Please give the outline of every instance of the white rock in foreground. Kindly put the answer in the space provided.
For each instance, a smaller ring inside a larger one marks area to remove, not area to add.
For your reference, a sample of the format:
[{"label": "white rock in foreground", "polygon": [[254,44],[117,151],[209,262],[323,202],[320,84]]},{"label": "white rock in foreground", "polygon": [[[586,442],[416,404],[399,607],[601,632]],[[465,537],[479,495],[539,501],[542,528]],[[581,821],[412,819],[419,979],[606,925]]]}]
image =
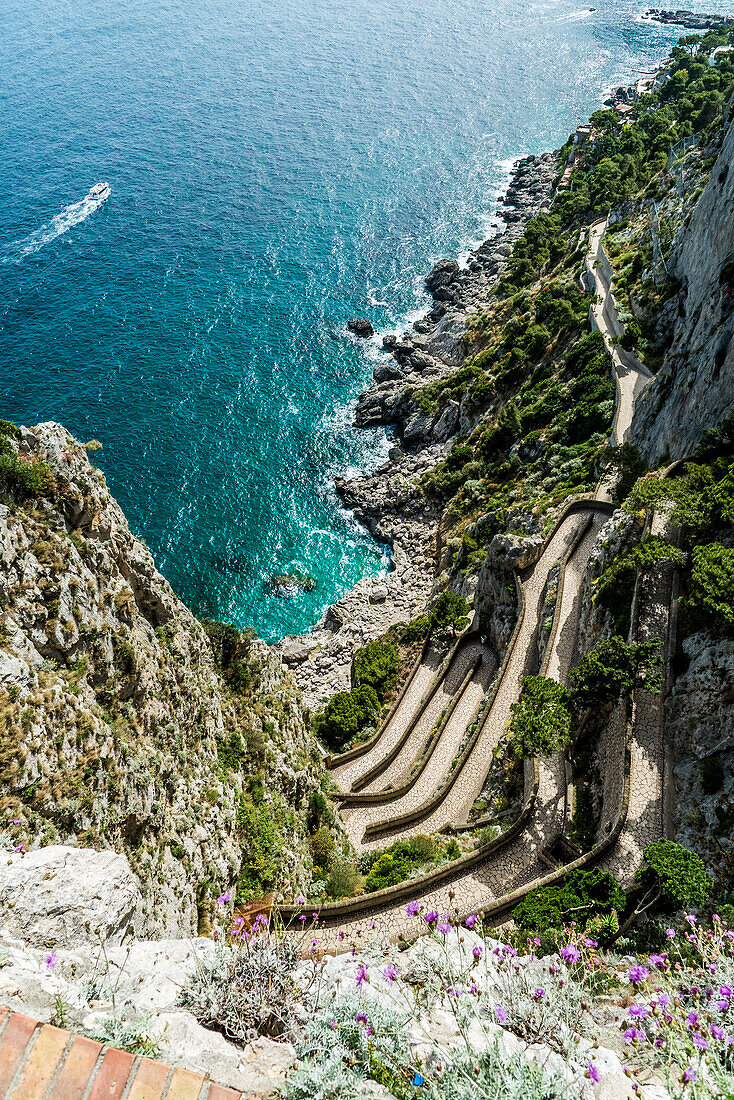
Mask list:
[{"label": "white rock in foreground", "polygon": [[99,943],[97,932],[111,946],[120,945],[135,934],[139,923],[142,900],[138,882],[124,856],[108,850],[99,851],[55,845],[35,850],[25,855],[10,852],[6,858],[0,857],[0,925],[3,935],[21,939],[27,944],[46,947],[75,948],[82,944]]}]

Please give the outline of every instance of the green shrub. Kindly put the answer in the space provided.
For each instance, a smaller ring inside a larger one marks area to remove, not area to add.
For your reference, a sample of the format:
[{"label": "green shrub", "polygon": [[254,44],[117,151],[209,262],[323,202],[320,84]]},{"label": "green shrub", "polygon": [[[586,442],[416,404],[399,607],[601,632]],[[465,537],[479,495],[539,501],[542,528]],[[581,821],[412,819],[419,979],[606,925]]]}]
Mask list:
[{"label": "green shrub", "polygon": [[242,842],[242,863],[237,882],[237,901],[242,902],[264,893],[274,887],[282,864],[283,840],[281,831],[274,820],[273,811],[269,804],[255,801],[250,793],[241,794],[237,812],[237,823]]},{"label": "green shrub", "polygon": [[363,685],[346,692],[337,693],[328,703],[323,711],[313,717],[313,732],[333,751],[338,751],[363,729],[375,723],[379,715],[380,705],[375,689],[368,685]]},{"label": "green shrub", "polygon": [[529,676],[522,679],[522,693],[520,699],[512,704],[509,726],[510,738],[508,752],[518,758],[529,756],[544,755],[562,750],[569,743],[571,730],[570,692],[558,682],[543,676]]},{"label": "green shrub", "polygon": [[624,892],[612,874],[594,868],[590,870],[580,869],[569,872],[559,884],[539,888],[528,894],[513,911],[513,919],[520,928],[529,932],[543,932],[549,929],[559,930],[574,921],[583,926],[594,917],[607,915],[614,911],[618,913],[624,910],[626,901]]},{"label": "green shrub", "polygon": [[308,838],[308,847],[314,866],[323,869],[326,873],[330,870],[336,847],[332,833],[328,828],[322,826]]},{"label": "green shrub", "polygon": [[400,666],[400,655],[394,641],[390,638],[373,640],[356,652],[353,664],[353,681],[356,686],[371,686],[381,700],[394,683]]},{"label": "green shrub", "polygon": [[579,711],[617,701],[636,687],[646,686],[650,691],[659,688],[661,681],[660,667],[661,663],[660,644],[659,640],[636,644],[628,644],[618,635],[600,643],[571,670],[569,677],[574,709]]},{"label": "green shrub", "polygon": [[334,899],[353,896],[358,880],[358,872],[354,862],[346,859],[335,860],[326,882],[326,893],[329,898]]},{"label": "green shrub", "polygon": [[714,630],[730,633],[734,627],[734,549],[727,548],[719,543],[711,543],[693,548],[692,554],[692,566],[686,593],[681,602],[692,626],[709,626]]},{"label": "green shrub", "polygon": [[55,491],[55,479],[51,470],[44,462],[33,462],[14,453],[0,454],[0,492],[20,501],[32,498],[52,497]]},{"label": "green shrub", "polygon": [[372,865],[365,883],[365,891],[370,892],[400,883],[408,878],[414,869],[433,861],[437,855],[434,841],[429,836],[418,836],[407,840],[397,841],[376,859]]},{"label": "green shrub", "polygon": [[404,643],[413,642],[424,637],[430,632],[434,632],[440,635],[444,635],[450,631],[452,635],[465,629],[469,622],[469,605],[465,599],[451,590],[446,590],[440,595],[427,614],[416,619],[402,628],[401,638]]},{"label": "green shrub", "polygon": [[242,763],[244,752],[242,737],[236,730],[232,730],[226,739],[221,740],[217,740],[217,753],[219,766],[225,771],[238,770]]},{"label": "green shrub", "polygon": [[644,863],[637,876],[642,889],[652,894],[652,900],[649,904],[672,910],[682,908],[703,906],[709,898],[714,883],[700,857],[677,843],[662,839],[646,847],[643,853]]}]

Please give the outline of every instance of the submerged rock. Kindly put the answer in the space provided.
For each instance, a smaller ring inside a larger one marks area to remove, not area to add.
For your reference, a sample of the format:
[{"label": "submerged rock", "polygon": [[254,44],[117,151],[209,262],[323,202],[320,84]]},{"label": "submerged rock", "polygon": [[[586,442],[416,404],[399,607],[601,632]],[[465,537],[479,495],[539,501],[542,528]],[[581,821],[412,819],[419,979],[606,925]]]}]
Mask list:
[{"label": "submerged rock", "polygon": [[299,592],[311,592],[317,587],[317,580],[310,575],[296,572],[278,575],[274,575],[265,585],[267,591],[278,596],[294,595]]},{"label": "submerged rock", "polygon": [[363,338],[368,338],[374,335],[374,328],[371,322],[364,318],[356,318],[348,321],[348,329],[357,336]]}]

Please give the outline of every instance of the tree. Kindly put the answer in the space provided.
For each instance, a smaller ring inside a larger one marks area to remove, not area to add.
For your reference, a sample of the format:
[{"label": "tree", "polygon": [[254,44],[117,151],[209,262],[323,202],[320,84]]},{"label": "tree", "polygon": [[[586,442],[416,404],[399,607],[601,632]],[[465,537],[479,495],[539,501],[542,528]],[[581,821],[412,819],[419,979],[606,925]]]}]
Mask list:
[{"label": "tree", "polygon": [[612,944],[623,935],[643,913],[655,908],[666,910],[703,906],[709,897],[714,883],[700,857],[682,846],[672,841],[661,839],[648,846],[643,853],[643,866],[637,873],[636,877],[641,893],[635,908],[606,946]]},{"label": "tree", "polygon": [[353,665],[353,680],[356,686],[368,685],[374,689],[380,699],[382,698],[395,681],[400,665],[400,655],[394,641],[389,637],[371,641],[355,653]]},{"label": "tree", "polygon": [[692,549],[692,567],[686,595],[681,602],[694,624],[707,625],[729,633],[734,627],[734,549],[727,548],[719,543],[711,543]]},{"label": "tree", "polygon": [[512,704],[509,728],[511,738],[508,752],[518,758],[527,756],[544,755],[562,750],[569,743],[571,730],[570,691],[555,680],[542,676],[523,677],[521,698]]},{"label": "tree", "polygon": [[623,912],[626,900],[624,892],[612,874],[593,867],[589,870],[579,869],[569,872],[559,884],[538,888],[527,895],[513,911],[512,916],[517,926],[529,932],[542,932],[550,929],[558,931],[573,921],[582,926],[595,916]]},{"label": "tree", "polygon": [[468,624],[469,605],[465,599],[451,590],[445,590],[439,597],[429,613],[432,630],[439,632],[444,632],[450,629],[452,634],[465,629]]},{"label": "tree", "polygon": [[621,636],[616,636],[600,643],[569,673],[573,707],[578,712],[615,702],[638,686],[646,686],[650,691],[660,686],[660,643],[658,639],[638,644],[627,644]]},{"label": "tree", "polygon": [[368,685],[364,685],[347,692],[341,692],[332,697],[323,711],[314,716],[313,723],[314,733],[323,739],[330,749],[337,750],[363,729],[374,723],[379,714],[380,706],[375,689]]}]

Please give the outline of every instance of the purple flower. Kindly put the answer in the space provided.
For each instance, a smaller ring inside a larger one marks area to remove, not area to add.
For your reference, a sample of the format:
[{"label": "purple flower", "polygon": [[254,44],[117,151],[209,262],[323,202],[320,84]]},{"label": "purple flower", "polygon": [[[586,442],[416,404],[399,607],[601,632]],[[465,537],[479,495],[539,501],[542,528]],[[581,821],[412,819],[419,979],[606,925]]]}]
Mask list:
[{"label": "purple flower", "polygon": [[712,1024],[710,1028],[711,1034],[715,1039],[720,1040],[724,1039],[725,1034],[723,1030],[720,1026],[716,1024]]},{"label": "purple flower", "polygon": [[725,1012],[729,1009],[730,1005],[729,1000],[721,999],[716,1001],[716,1005],[717,1009],[721,1012]]},{"label": "purple flower", "polygon": [[626,1042],[630,1042],[642,1040],[646,1038],[644,1031],[634,1027],[628,1027],[623,1034]]},{"label": "purple flower", "polygon": [[482,947],[477,945],[473,949],[472,953],[474,958],[478,961],[482,957],[483,951]]},{"label": "purple flower", "polygon": [[683,1074],[683,1081],[686,1083],[690,1082],[694,1082],[697,1078],[697,1074],[695,1070],[689,1065],[685,1070]]},{"label": "purple flower", "polygon": [[690,925],[694,925],[696,923],[696,919],[695,915],[691,914],[684,914],[684,918]]},{"label": "purple flower", "polygon": [[46,958],[45,962],[48,970],[54,970],[58,962],[58,957],[57,953],[54,948]]},{"label": "purple flower", "polygon": [[231,899],[231,892],[227,892],[220,895],[217,899],[217,904],[222,905],[226,905]]},{"label": "purple flower", "polygon": [[700,1017],[698,1013],[694,1012],[690,1012],[686,1018],[686,1022],[689,1029],[696,1026],[699,1022]]},{"label": "purple flower", "polygon": [[420,905],[416,900],[409,902],[405,909],[407,916],[412,917],[416,916],[420,909]]},{"label": "purple flower", "polygon": [[597,947],[599,942],[588,937],[583,940],[585,946],[590,947]]},{"label": "purple flower", "polygon": [[634,1018],[645,1019],[650,1014],[650,1010],[647,1005],[636,1003],[629,1007],[629,1015]]},{"label": "purple flower", "polygon": [[649,958],[650,965],[654,968],[660,970],[664,969],[667,964],[667,954],[652,954]]},{"label": "purple flower", "polygon": [[430,924],[435,923],[439,920],[439,915],[437,911],[433,910],[426,914],[424,919],[426,923]]},{"label": "purple flower", "polygon": [[331,1028],[335,1030],[337,1029],[337,1022],[334,1018],[330,1022],[330,1024]]},{"label": "purple flower", "polygon": [[545,995],[545,990],[541,987],[534,989],[533,1000],[537,1002],[541,1000]]},{"label": "purple flower", "polygon": [[649,970],[641,964],[631,967],[628,974],[629,979],[632,984],[637,985],[644,981],[649,975]]},{"label": "purple flower", "polygon": [[502,1024],[507,1022],[507,1015],[503,1007],[499,1004],[495,1004],[494,1009],[497,1020]]},{"label": "purple flower", "polygon": [[598,1070],[596,1066],[591,1062],[587,1062],[587,1075],[591,1080],[595,1084],[599,1083],[600,1079],[600,1075]]},{"label": "purple flower", "polygon": [[398,971],[396,966],[392,963],[390,963],[383,969],[382,974],[383,978],[388,985],[392,985],[398,976]]},{"label": "purple flower", "polygon": [[446,915],[443,920],[436,925],[436,930],[444,936],[448,935],[451,930],[451,925],[450,921]]},{"label": "purple flower", "polygon": [[300,905],[301,905],[305,904],[305,900],[307,900],[302,896],[298,896],[295,900],[295,904]]},{"label": "purple flower", "polygon": [[696,1032],[693,1036],[693,1041],[696,1046],[700,1049],[705,1051],[709,1049],[709,1045],[708,1041],[703,1038],[703,1036]]},{"label": "purple flower", "polygon": [[676,934],[675,930],[671,928],[667,928],[665,933],[668,938],[671,939],[675,938]]},{"label": "purple flower", "polygon": [[368,1023],[368,1019],[367,1015],[363,1012],[359,1012],[356,1016],[356,1023],[365,1025]]},{"label": "purple flower", "polygon": [[569,963],[574,963],[578,962],[581,956],[577,948],[573,944],[565,945],[560,952],[565,961]]},{"label": "purple flower", "polygon": [[671,999],[669,995],[665,993],[661,993],[657,998],[657,1004],[661,1006],[666,1007],[671,1004]]},{"label": "purple flower", "polygon": [[369,981],[368,972],[368,964],[360,964],[357,969],[356,976],[356,983],[359,988],[365,981]]},{"label": "purple flower", "polygon": [[475,926],[479,918],[475,915],[471,915],[466,918],[465,925],[468,929],[472,930]]},{"label": "purple flower", "polygon": [[734,991],[731,986],[725,985],[721,985],[719,988],[719,992],[722,997],[730,998],[734,995]]}]

